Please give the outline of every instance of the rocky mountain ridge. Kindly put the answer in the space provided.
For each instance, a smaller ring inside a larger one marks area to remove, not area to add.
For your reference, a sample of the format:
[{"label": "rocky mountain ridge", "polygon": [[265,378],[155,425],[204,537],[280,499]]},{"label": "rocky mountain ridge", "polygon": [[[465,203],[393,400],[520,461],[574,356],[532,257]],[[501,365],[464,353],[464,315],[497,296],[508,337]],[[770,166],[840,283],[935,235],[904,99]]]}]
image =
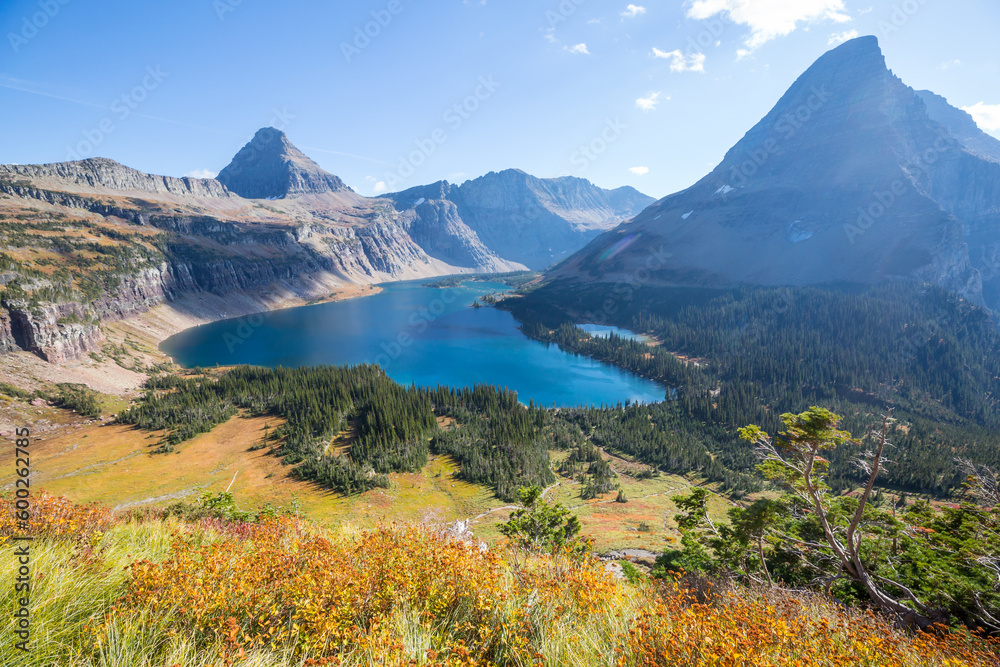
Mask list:
[{"label": "rocky mountain ridge", "polygon": [[148,174],[125,166],[106,158],[91,158],[80,161],[35,165],[0,165],[0,180],[11,182],[28,180],[40,187],[55,183],[63,188],[77,186],[74,191],[92,191],[106,190],[200,197],[233,197],[232,193],[218,180],[185,177],[178,178]]},{"label": "rocky mountain ridge", "polygon": [[649,271],[650,284],[720,287],[743,284],[782,285],[877,282],[904,279],[936,283],[972,301],[1000,309],[1000,264],[1000,164],[981,156],[1000,147],[1000,142],[967,126],[958,110],[930,110],[926,101],[889,71],[875,37],[862,37],[847,42],[823,55],[794,83],[773,108],[726,155],[718,167],[690,188],[659,200],[634,219],[605,234],[551,272],[554,278],[606,283],[627,280],[639,270]]},{"label": "rocky mountain ridge", "polygon": [[[420,186],[386,196],[401,211],[412,210],[419,227],[434,226],[438,220],[448,219],[451,232],[462,243],[484,245],[500,256],[536,270],[545,268],[569,255],[573,248],[581,247],[600,233],[637,214],[655,200],[628,186],[606,191],[584,179],[569,177],[545,179],[532,176],[517,168],[491,173],[457,186],[444,181],[425,186]],[[476,254],[471,247],[465,252]]]},{"label": "rocky mountain ridge", "polygon": [[[336,284],[365,284],[470,272],[522,271],[526,265],[502,257],[462,220],[457,205],[445,197],[403,205],[384,198],[363,198],[296,149],[281,131],[265,127],[242,149],[218,179],[176,178],[147,174],[103,158],[56,164],[0,166],[0,354],[24,349],[52,362],[66,362],[101,349],[101,325],[127,318],[188,295],[246,296],[250,303],[276,285],[307,300],[325,296]],[[597,213],[565,205],[566,215],[609,226],[618,220],[606,203]],[[564,253],[583,245],[587,238],[566,236]],[[644,196],[626,192],[626,200],[639,200]],[[549,217],[553,224],[567,224],[563,218]],[[530,230],[523,231],[531,244]]]}]

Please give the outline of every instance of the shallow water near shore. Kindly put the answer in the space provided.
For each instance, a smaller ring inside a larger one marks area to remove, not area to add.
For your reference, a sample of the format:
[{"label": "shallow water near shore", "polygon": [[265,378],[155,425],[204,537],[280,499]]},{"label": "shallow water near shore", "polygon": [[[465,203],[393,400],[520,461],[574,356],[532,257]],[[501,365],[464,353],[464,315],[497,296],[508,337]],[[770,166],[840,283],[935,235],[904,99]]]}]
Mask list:
[{"label": "shallow water near shore", "polygon": [[161,349],[185,367],[245,364],[292,367],[326,364],[379,363],[393,379],[403,384],[464,386],[491,384],[516,390],[521,402],[560,406],[611,405],[626,401],[649,402],[663,400],[665,389],[656,383],[585,357],[525,337],[510,314],[490,307],[472,308],[473,303],[484,294],[509,290],[499,283],[467,282],[457,287],[437,288],[423,280],[385,284],[381,293],[351,300],[300,307],[216,322],[188,329],[162,342]]}]

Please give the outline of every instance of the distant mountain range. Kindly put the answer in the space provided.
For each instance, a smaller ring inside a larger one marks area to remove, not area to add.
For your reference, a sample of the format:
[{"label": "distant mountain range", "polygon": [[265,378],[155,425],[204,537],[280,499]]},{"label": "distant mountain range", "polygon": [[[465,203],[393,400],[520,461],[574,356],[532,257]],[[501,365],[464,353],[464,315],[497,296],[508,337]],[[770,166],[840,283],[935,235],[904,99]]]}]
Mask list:
[{"label": "distant mountain range", "polygon": [[27,349],[55,362],[97,350],[101,324],[191,295],[225,296],[209,309],[211,318],[273,307],[275,294],[309,299],[327,295],[334,287],[459,273],[551,268],[548,277],[565,283],[674,285],[704,287],[871,283],[903,279],[933,283],[1000,313],[1000,142],[980,130],[970,116],[931,92],[911,90],[889,71],[874,36],[849,41],[820,57],[709,174],[687,189],[655,202],[632,188],[602,189],[580,178],[541,179],[511,168],[456,185],[443,181],[373,198],[359,195],[296,148],[279,129],[261,128],[214,180],[150,175],[102,158],[50,165],[0,165],[0,352]]},{"label": "distant mountain range", "polygon": [[176,178],[146,174],[104,158],[43,165],[0,165],[0,353],[24,348],[52,361],[71,360],[98,348],[99,323],[123,318],[193,293],[227,297],[231,304],[244,300],[240,312],[268,306],[252,302],[264,294],[293,294],[305,299],[321,297],[342,283],[369,283],[471,272],[502,272],[544,267],[580,248],[599,233],[634,215],[653,199],[627,187],[607,192],[580,178],[539,179],[515,170],[492,173],[461,186],[439,183],[376,199],[359,195],[296,148],[280,130],[263,127],[214,179]]},{"label": "distant mountain range", "polygon": [[875,37],[862,37],[844,43],[819,58],[708,175],[689,188],[655,202],[633,220],[603,234],[550,272],[555,279],[603,283],[633,280],[640,271],[646,284],[723,287],[741,284],[792,285],[835,283],[873,283],[904,278],[938,284],[976,303],[1000,310],[1000,142],[979,130],[970,116],[932,93],[910,89],[888,69]]},{"label": "distant mountain range", "polygon": [[488,174],[460,185],[453,185],[445,181],[413,188],[386,196],[407,219],[412,219],[411,228],[432,233],[444,222],[461,230],[462,236],[473,236],[501,256],[535,270],[542,269],[565,257],[614,224],[631,218],[655,200],[629,186],[606,190],[595,186],[585,179],[570,177],[547,179],[537,178],[515,168]]}]

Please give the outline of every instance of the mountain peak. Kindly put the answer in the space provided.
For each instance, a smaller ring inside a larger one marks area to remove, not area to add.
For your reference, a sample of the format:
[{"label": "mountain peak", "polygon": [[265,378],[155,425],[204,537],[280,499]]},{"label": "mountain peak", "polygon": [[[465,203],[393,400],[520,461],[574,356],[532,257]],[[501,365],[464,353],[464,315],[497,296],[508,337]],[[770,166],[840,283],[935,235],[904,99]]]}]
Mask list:
[{"label": "mountain peak", "polygon": [[647,208],[629,225],[603,235],[558,271],[611,282],[631,275],[661,247],[671,251],[654,278],[662,283],[702,286],[870,283],[903,278],[936,283],[973,301],[998,303],[999,280],[988,299],[979,269],[996,257],[995,209],[1000,175],[996,163],[974,158],[992,149],[989,141],[944,101],[924,95],[924,101],[888,69],[875,37],[863,37],[844,43],[821,56],[792,85],[765,117],[744,135],[712,172],[694,185]]},{"label": "mountain peak", "polygon": [[324,170],[290,142],[284,132],[272,127],[265,127],[258,130],[253,137],[236,155],[227,167],[220,172],[217,179],[233,192],[245,198],[258,199],[274,199],[294,195],[336,192],[349,189],[340,178]]}]

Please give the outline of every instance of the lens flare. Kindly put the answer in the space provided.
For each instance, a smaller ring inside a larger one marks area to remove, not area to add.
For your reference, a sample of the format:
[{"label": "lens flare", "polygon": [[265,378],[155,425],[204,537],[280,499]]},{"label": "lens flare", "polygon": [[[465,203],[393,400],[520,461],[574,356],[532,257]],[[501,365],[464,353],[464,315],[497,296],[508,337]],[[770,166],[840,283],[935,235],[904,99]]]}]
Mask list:
[{"label": "lens flare", "polygon": [[624,250],[641,236],[641,232],[637,232],[629,235],[620,240],[603,252],[599,257],[599,261],[602,262],[609,260],[613,258]]}]

